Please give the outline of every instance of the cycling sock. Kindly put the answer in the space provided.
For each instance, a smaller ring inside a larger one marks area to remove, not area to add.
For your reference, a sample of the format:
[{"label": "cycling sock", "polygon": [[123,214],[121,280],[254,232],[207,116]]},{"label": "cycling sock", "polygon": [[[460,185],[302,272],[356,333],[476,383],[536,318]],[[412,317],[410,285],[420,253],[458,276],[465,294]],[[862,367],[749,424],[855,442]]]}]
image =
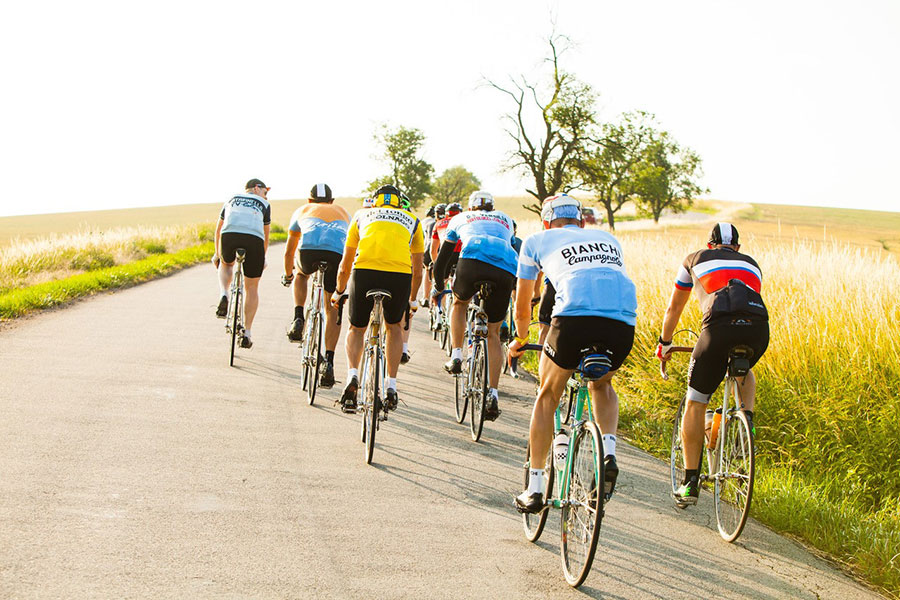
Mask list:
[{"label": "cycling sock", "polygon": [[690,470],[692,469],[686,469],[683,484],[685,484],[692,479],[696,479],[699,478],[699,469]]},{"label": "cycling sock", "polygon": [[408,353],[408,343],[403,343],[402,350],[403,353]]},{"label": "cycling sock", "polygon": [[393,378],[390,377],[386,378],[386,388],[389,389],[394,389],[396,392],[396,378]]},{"label": "cycling sock", "polygon": [[347,375],[348,381],[356,377],[358,377],[358,369],[356,368],[350,368],[348,369],[348,373]]},{"label": "cycling sock", "polygon": [[325,355],[326,361],[329,365],[333,365],[335,352],[333,351],[327,351],[326,349]]},{"label": "cycling sock", "polygon": [[248,339],[251,338],[251,333],[250,329],[245,329],[243,333],[243,337],[248,338]]},{"label": "cycling sock", "polygon": [[492,396],[496,399],[499,399],[499,395],[498,390],[497,388],[489,388],[489,391],[491,395]]},{"label": "cycling sock", "polygon": [[299,318],[303,318],[304,314],[304,307],[302,306],[295,306],[294,309],[294,317],[295,319]]},{"label": "cycling sock", "polygon": [[451,359],[454,360],[461,360],[462,356],[462,349],[460,348],[453,348],[451,352]]},{"label": "cycling sock", "polygon": [[616,453],[616,436],[612,434],[604,434],[602,437],[604,456],[611,456],[615,457]]},{"label": "cycling sock", "polygon": [[531,494],[536,493],[544,493],[544,479],[545,469],[529,469],[529,480],[527,492]]}]

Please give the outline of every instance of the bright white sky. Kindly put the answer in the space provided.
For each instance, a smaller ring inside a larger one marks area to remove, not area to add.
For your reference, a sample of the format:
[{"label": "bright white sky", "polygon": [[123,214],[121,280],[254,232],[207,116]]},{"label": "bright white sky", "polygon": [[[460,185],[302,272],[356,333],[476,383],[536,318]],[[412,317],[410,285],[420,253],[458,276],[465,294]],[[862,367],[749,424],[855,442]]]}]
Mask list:
[{"label": "bright white sky", "polygon": [[539,75],[553,13],[559,30],[577,41],[578,49],[563,56],[563,66],[600,91],[601,117],[611,121],[622,110],[641,109],[655,113],[664,128],[701,155],[711,197],[732,200],[900,210],[897,174],[900,169],[900,3],[895,1],[797,2],[562,0],[556,2],[516,0],[334,2],[50,1],[4,2],[0,11],[0,172],[8,191],[0,202],[0,215],[223,201],[253,176],[272,186],[272,199],[305,197],[313,183],[325,180],[339,196],[356,195],[382,171],[371,136],[380,122],[421,128],[427,137],[425,156],[438,171],[460,163],[480,177],[484,188],[498,195],[523,194],[526,180],[499,172],[510,143],[501,129],[501,114],[510,108],[508,99],[480,85],[483,76],[501,81],[514,74]]}]

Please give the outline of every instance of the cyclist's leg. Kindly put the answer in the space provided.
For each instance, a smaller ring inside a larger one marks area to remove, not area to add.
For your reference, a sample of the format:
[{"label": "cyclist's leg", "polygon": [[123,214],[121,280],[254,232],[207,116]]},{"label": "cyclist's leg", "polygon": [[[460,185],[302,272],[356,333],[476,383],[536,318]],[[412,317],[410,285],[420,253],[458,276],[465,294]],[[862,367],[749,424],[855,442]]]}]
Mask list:
[{"label": "cyclist's leg", "polygon": [[611,371],[602,378],[588,383],[588,387],[591,395],[592,409],[595,421],[600,428],[603,435],[616,435],[619,415],[619,405],[618,396],[611,383],[616,371]]},{"label": "cyclist's leg", "polygon": [[548,354],[542,352],[539,364],[539,373],[540,383],[536,402],[533,409],[529,431],[529,439],[531,451],[531,465],[543,465],[549,451],[554,431],[554,414],[559,404],[559,398],[574,368],[569,369],[558,366]]},{"label": "cyclist's leg", "polygon": [[348,329],[345,341],[345,346],[347,359],[348,375],[348,379],[357,375],[363,352],[364,340],[366,326],[359,327],[351,324]]},{"label": "cyclist's leg", "polygon": [[331,295],[326,295],[325,306],[326,319],[324,339],[325,349],[328,352],[334,352],[340,336],[341,326],[337,324],[337,311],[326,298]]},{"label": "cyclist's leg", "polygon": [[464,341],[466,322],[467,308],[471,299],[471,295],[468,299],[462,299],[454,294],[453,299],[450,316],[450,325],[451,347],[454,352],[461,349]]},{"label": "cyclist's leg", "polygon": [[326,260],[328,264],[323,277],[323,288],[325,293],[324,300],[325,311],[326,315],[325,319],[324,342],[327,357],[332,357],[338,341],[341,327],[337,323],[337,311],[328,300],[336,289],[336,283],[337,273],[341,259],[341,255],[339,253],[327,251],[320,251],[320,260]]},{"label": "cyclist's leg", "polygon": [[402,321],[395,323],[385,323],[386,329],[386,363],[388,378],[387,387],[391,387],[390,380],[396,379],[399,368],[402,353],[403,341],[403,326]]},{"label": "cyclist's leg", "polygon": [[309,276],[301,271],[296,271],[292,287],[294,305],[295,309],[304,307],[307,299]]},{"label": "cyclist's leg", "polygon": [[489,363],[489,387],[493,389],[498,389],[500,374],[502,367],[502,363],[505,358],[501,354],[500,328],[504,321],[488,323],[488,332],[487,343]]},{"label": "cyclist's leg", "polygon": [[245,295],[244,314],[245,329],[248,333],[251,330],[254,318],[258,308],[259,302],[258,288],[260,277],[245,277],[244,280]]},{"label": "cyclist's leg", "polygon": [[396,378],[400,363],[403,345],[403,328],[407,311],[409,307],[409,298],[411,291],[411,274],[395,273],[383,273],[380,286],[388,290],[391,294],[391,298],[383,301],[383,316],[386,327],[386,358],[387,376],[386,387],[396,389]]},{"label": "cyclist's leg", "polygon": [[752,412],[754,409],[755,403],[756,381],[753,371],[751,369],[745,377],[738,380],[738,391],[744,410]]}]

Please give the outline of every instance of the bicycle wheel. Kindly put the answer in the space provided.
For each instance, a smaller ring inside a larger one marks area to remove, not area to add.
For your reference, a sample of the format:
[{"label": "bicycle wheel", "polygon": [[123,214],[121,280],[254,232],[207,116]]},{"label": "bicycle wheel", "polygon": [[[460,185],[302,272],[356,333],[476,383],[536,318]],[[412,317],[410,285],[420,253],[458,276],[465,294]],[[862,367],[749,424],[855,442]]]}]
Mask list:
[{"label": "bicycle wheel", "polygon": [[[686,398],[683,397],[678,407],[673,423],[673,428],[671,440],[670,463],[671,483],[671,487],[673,498],[676,491],[681,485],[684,479],[685,472],[684,468],[685,460],[683,444],[681,437],[681,424],[686,406]],[[685,507],[679,505],[680,509]]]},{"label": "bicycle wheel", "polygon": [[734,410],[721,424],[722,447],[718,473],[715,478],[714,499],[719,533],[726,542],[733,542],[738,538],[744,528],[749,512],[752,494],[755,464],[755,457],[753,436],[745,414],[739,410]]},{"label": "bicycle wheel", "polygon": [[322,340],[322,327],[321,314],[316,310],[311,317],[313,322],[309,332],[311,338],[306,359],[306,369],[311,377],[307,384],[307,395],[309,405],[313,405],[319,381],[318,379],[322,360],[321,350]]},{"label": "bicycle wheel", "polygon": [[[523,527],[526,539],[531,542],[536,542],[540,536],[543,530],[550,511],[546,508],[538,514],[522,513]],[[549,501],[552,497],[554,478],[553,450],[552,444],[545,463],[545,498]],[[524,485],[526,489],[529,482],[530,458],[530,442],[526,449],[526,456],[524,466]]]},{"label": "bicycle wheel", "polygon": [[472,439],[477,442],[480,438],[483,430],[485,407],[488,391],[488,364],[486,348],[486,341],[479,337],[472,346],[473,354],[471,364],[472,371],[469,375],[471,399],[471,417],[470,426]]},{"label": "bicycle wheel", "polygon": [[567,583],[577,588],[585,579],[590,570],[596,549],[604,510],[602,491],[604,487],[603,457],[600,431],[594,422],[585,422],[577,429],[571,456],[567,462],[569,481],[561,511],[561,560]]},{"label": "bicycle wheel", "polygon": [[465,371],[461,374],[454,376],[455,384],[455,397],[456,417],[457,423],[462,424],[466,417],[468,404],[468,397],[466,393],[466,374]]},{"label": "bicycle wheel", "polygon": [[438,339],[440,320],[440,316],[437,311],[434,305],[432,305],[429,312],[430,316],[430,322],[429,326],[431,331],[433,340],[437,340]]},{"label": "bicycle wheel", "polygon": [[371,464],[374,450],[378,416],[381,406],[379,387],[380,362],[381,358],[379,349],[376,349],[369,367],[364,385],[364,412],[363,416],[365,431],[365,464]]},{"label": "bicycle wheel", "polygon": [[231,337],[230,366],[233,366],[234,362],[234,357],[239,328],[240,327],[239,308],[238,302],[239,303],[241,299],[240,291],[232,294],[231,302],[232,318]]}]

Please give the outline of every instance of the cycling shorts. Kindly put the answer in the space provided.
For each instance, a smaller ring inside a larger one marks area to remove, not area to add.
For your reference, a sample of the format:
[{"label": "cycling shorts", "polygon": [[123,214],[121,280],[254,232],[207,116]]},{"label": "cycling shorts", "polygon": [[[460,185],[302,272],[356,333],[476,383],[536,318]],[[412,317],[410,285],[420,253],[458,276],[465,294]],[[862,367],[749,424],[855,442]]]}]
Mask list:
[{"label": "cycling shorts", "polygon": [[688,387],[687,396],[688,400],[706,404],[724,378],[727,370],[728,354],[730,349],[738,345],[750,346],[755,351],[750,361],[751,367],[755,365],[767,348],[769,340],[768,320],[743,317],[717,319],[702,329],[691,356],[688,372]]},{"label": "cycling shorts", "polygon": [[324,274],[323,286],[325,291],[331,293],[336,290],[336,284],[337,272],[342,258],[341,254],[329,250],[315,249],[300,249],[298,252],[298,257],[296,264],[300,272],[307,276],[311,276],[315,274],[317,270],[317,263],[322,262],[328,263]]},{"label": "cycling shorts", "polygon": [[508,307],[514,278],[513,274],[496,266],[474,259],[460,258],[456,267],[456,274],[451,288],[455,296],[462,300],[470,300],[477,291],[476,283],[482,281],[489,281],[493,283],[493,289],[491,293],[486,299],[484,304],[489,323],[496,323],[504,320]]},{"label": "cycling shorts", "polygon": [[550,329],[544,343],[544,353],[559,367],[565,369],[576,369],[580,363],[583,356],[588,353],[605,353],[611,362],[611,371],[618,370],[633,347],[635,327],[624,322],[597,316],[563,316],[551,318]]},{"label": "cycling shorts", "polygon": [[431,260],[430,252],[426,251],[423,255],[423,263],[425,267],[429,267],[432,263],[432,258]]},{"label": "cycling shorts", "polygon": [[391,298],[383,301],[384,321],[390,324],[399,323],[404,317],[409,306],[409,298],[411,290],[411,274],[367,269],[353,269],[348,286],[348,297],[350,324],[355,327],[364,327],[368,325],[371,312],[374,305],[374,299],[366,297],[367,292],[373,289],[382,289],[390,292]]},{"label": "cycling shorts", "polygon": [[236,259],[236,248],[244,248],[246,252],[243,267],[244,276],[248,278],[257,278],[261,277],[265,262],[265,244],[262,238],[252,234],[227,232],[221,234],[221,256],[223,261],[228,264],[234,263]]}]

